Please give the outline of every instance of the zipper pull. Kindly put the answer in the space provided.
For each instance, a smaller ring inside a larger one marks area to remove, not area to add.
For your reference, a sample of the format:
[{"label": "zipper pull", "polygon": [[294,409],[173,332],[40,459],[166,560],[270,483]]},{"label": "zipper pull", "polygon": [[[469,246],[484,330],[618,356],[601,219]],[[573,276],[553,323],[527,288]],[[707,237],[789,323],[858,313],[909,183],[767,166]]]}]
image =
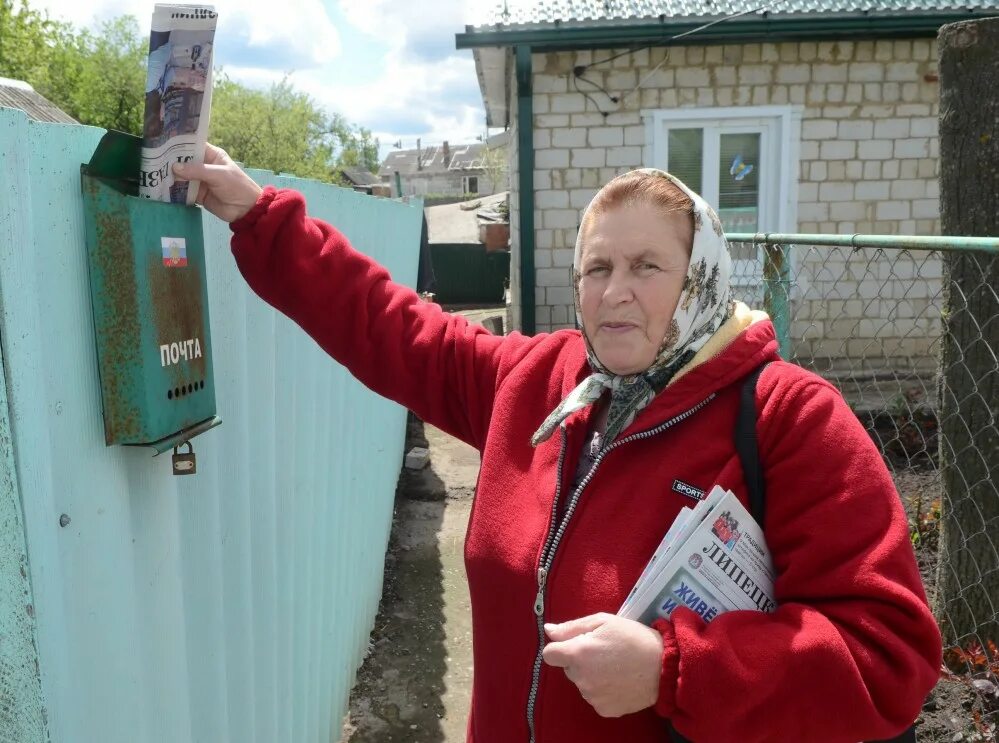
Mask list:
[{"label": "zipper pull", "polygon": [[539,588],[534,605],[534,613],[539,617],[543,617],[544,607],[544,591],[548,572],[546,568],[540,567],[538,570],[538,584]]}]

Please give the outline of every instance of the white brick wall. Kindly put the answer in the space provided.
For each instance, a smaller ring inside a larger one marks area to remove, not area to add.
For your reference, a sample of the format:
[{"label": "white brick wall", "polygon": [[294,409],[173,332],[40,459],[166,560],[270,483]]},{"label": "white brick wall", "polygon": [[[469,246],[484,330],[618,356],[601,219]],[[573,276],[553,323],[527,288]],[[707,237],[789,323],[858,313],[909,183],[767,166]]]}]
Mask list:
[{"label": "white brick wall", "polygon": [[616,127],[609,126],[605,127],[593,128],[589,130],[588,143],[590,147],[615,147],[624,145],[624,131],[623,127]]},{"label": "white brick wall", "polygon": [[587,133],[585,129],[576,129],[567,127],[553,130],[552,135],[552,146],[559,148],[574,148],[585,147],[587,143],[585,138]]},{"label": "white brick wall", "polygon": [[[908,41],[815,42],[672,48],[668,59],[636,93],[628,93],[664,59],[664,49],[654,49],[623,56],[609,64],[590,66],[585,77],[624,99],[617,107],[596,91],[589,100],[571,86],[572,67],[617,54],[620,50],[536,54],[534,85],[537,326],[542,331],[573,325],[569,270],[579,216],[598,188],[616,175],[646,164],[646,135],[641,109],[656,108],[791,104],[801,107],[797,231],[826,233],[935,234],[939,232],[937,115],[936,50],[935,39]],[[813,249],[797,268],[810,276],[810,291],[826,300],[805,302],[794,329],[812,355],[839,357],[842,362],[870,345],[873,330],[897,339],[898,356],[925,354],[934,337],[889,321],[926,310],[926,298],[917,310],[900,302],[915,302],[910,275],[874,275],[883,269],[864,251],[833,256]],[[918,291],[930,297],[938,290],[939,267],[922,268],[919,275],[932,280]],[[841,273],[859,280],[827,282],[833,260],[841,260]],[[883,265],[905,274],[904,262],[881,259]],[[519,286],[517,250],[515,246],[511,284]],[[512,147],[511,178],[516,190],[516,147]],[[875,292],[864,301],[850,299],[865,291]],[[877,301],[878,294],[902,299]],[[511,219],[517,206],[513,192]],[[511,240],[518,245],[514,223]]]}]

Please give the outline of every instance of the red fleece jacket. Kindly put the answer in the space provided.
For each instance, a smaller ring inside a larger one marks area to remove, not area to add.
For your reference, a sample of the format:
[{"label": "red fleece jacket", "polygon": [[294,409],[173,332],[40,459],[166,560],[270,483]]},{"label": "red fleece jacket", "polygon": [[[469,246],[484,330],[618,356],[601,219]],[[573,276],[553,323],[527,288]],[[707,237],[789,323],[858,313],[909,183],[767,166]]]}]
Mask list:
[{"label": "red fleece jacket", "polygon": [[[528,703],[535,686],[534,738],[538,743],[659,742],[666,740],[665,717],[694,741],[857,741],[891,737],[912,723],[939,673],[941,638],[926,601],[909,540],[906,517],[879,452],[833,386],[807,371],[780,361],[771,323],[754,323],[717,355],[676,380],[620,436],[657,429],[654,435],[629,441],[610,451],[580,495],[556,552],[545,590],[543,621],[560,622],[599,612],[615,613],[670,523],[689,499],[671,488],[676,479],[706,491],[717,483],[747,498],[733,437],[740,379],[764,361],[772,361],[757,386],[758,436],[768,495],[765,532],[777,572],[777,613],[729,612],[706,623],[685,607],[657,626],[665,639],[659,701],[653,708],[612,720],[598,716],[560,669],[537,663],[540,622],[534,611],[539,561],[551,524],[556,492],[566,499],[591,412],[579,411],[548,441],[532,449],[530,437],[548,413],[589,373],[580,333],[497,337],[422,300],[413,291],[392,282],[386,270],[353,249],[335,228],[307,216],[304,199],[296,192],[267,188],[251,212],[233,225],[233,251],[243,276],[263,299],[293,319],[369,388],[410,408],[424,420],[477,447],[483,460],[464,550],[472,602],[475,674],[467,740],[477,743],[529,742]],[[674,420],[715,395],[694,414]]]}]

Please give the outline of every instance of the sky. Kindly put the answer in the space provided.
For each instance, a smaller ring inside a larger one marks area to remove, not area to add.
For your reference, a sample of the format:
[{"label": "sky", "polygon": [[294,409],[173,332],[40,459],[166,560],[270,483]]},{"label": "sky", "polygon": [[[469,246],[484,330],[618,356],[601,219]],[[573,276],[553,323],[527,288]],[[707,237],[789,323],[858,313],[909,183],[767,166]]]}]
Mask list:
[{"label": "sky", "polygon": [[[347,120],[371,130],[379,140],[382,159],[400,140],[403,149],[415,148],[418,137],[426,147],[447,140],[452,144],[472,142],[486,133],[484,110],[471,51],[455,49],[455,34],[496,0],[434,0],[428,4],[409,0],[213,0],[218,16],[214,65],[239,82],[256,87],[266,87],[290,73],[291,82],[328,110],[341,113]],[[154,2],[146,0],[29,0],[29,6],[82,27],[95,25],[109,18],[127,14],[135,16],[144,32],[149,28]]]}]

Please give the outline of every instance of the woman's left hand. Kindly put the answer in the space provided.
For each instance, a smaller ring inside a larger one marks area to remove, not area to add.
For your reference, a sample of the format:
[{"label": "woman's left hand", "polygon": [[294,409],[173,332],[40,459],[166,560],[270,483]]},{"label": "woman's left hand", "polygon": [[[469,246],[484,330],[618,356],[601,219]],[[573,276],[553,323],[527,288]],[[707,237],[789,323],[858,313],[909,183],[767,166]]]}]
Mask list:
[{"label": "woman's left hand", "polygon": [[545,632],[552,641],[544,647],[543,658],[549,665],[563,668],[566,675],[577,687],[585,700],[603,717],[618,717],[642,710],[655,704],[658,698],[663,648],[662,636],[655,630],[634,621],[610,614],[601,613],[558,624],[545,624]]}]

